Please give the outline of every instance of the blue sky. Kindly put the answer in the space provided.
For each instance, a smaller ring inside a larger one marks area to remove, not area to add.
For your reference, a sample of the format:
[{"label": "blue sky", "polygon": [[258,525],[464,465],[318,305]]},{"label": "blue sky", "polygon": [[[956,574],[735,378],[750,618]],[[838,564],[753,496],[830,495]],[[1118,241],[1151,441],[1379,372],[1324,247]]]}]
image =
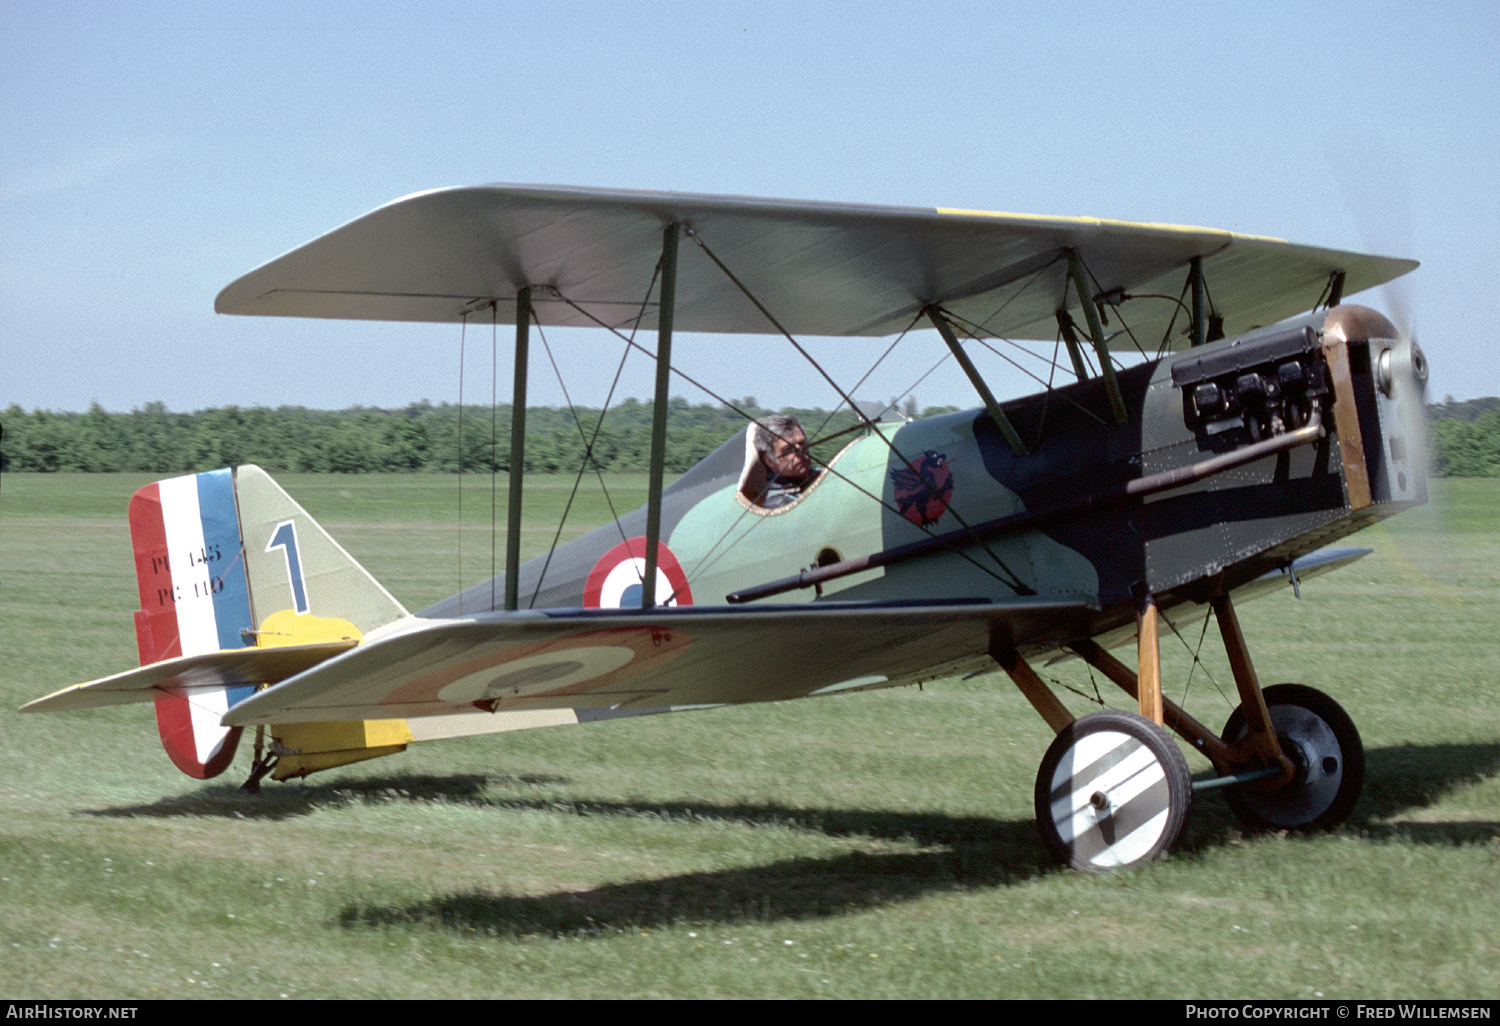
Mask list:
[{"label": "blue sky", "polygon": [[[1500,395],[1500,363],[1486,318],[1500,275],[1500,205],[1495,198],[1500,139],[1500,7],[1478,3],[772,3],[24,3],[0,2],[0,407],[128,410],[156,400],[178,410],[227,405],[392,406],[457,398],[457,327],[217,317],[212,298],[238,275],[397,196],[426,188],[493,182],[550,183],[1075,215],[1205,225],[1317,245],[1416,257],[1424,266],[1393,290],[1360,298],[1401,316],[1409,308],[1433,368],[1431,398]],[[709,338],[680,341],[679,360],[727,396],[755,395],[764,405],[833,405],[833,393],[776,340]],[[549,333],[575,401],[599,403],[618,349],[597,332]],[[942,354],[931,332],[912,340],[862,393],[878,399],[902,392]],[[868,340],[818,343],[844,380],[857,378],[882,347]],[[951,365],[916,387],[919,403],[978,404]],[[532,401],[562,401],[549,367],[533,357]],[[1003,396],[1031,390],[1002,364],[983,365]],[[488,381],[488,339],[469,334],[471,353]],[[639,360],[624,394],[649,395],[647,369]]]}]

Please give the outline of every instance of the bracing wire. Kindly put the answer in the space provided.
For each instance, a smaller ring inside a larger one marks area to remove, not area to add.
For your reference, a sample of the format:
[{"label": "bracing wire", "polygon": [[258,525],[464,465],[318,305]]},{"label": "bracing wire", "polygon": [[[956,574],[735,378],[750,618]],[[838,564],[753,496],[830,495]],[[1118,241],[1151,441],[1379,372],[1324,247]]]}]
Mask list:
[{"label": "bracing wire", "polygon": [[[919,311],[907,326],[877,359],[859,380],[849,390],[851,396],[856,393],[921,319],[922,315]],[[829,412],[813,434],[815,436],[820,436],[842,407],[840,406]],[[909,387],[906,394],[910,394],[916,386]]]},{"label": "bracing wire", "polygon": [[1195,670],[1201,666],[1206,676],[1225,701],[1229,702],[1228,697],[1208,666],[1200,658],[1208,627],[1209,616],[1206,612],[1196,648],[1190,646],[1169,617],[1163,612],[1160,616],[1190,655],[1192,662],[1187,679],[1184,685],[1182,700],[1179,704],[1184,707]]},{"label": "bracing wire", "polygon": [[[1140,356],[1144,359],[1149,359],[1143,347],[1120,312],[1119,307],[1115,306],[1116,315],[1124,332],[1135,346]],[[1102,286],[1086,263],[1082,266],[1085,273],[1100,295],[1104,292]],[[1112,360],[1120,370],[1124,366],[1117,360]],[[1081,301],[1093,302],[1087,297],[1080,297]]]},{"label": "bracing wire", "polygon": [[[962,328],[969,337],[997,356],[1047,388],[1051,393],[1051,385],[990,344],[989,340],[978,336],[979,326],[963,318],[949,315],[947,311],[943,311],[945,317],[949,317],[950,323]],[[1105,421],[1092,411],[1071,398],[1060,396],[1063,400],[1083,414],[1101,424]],[[1012,340],[996,339],[1035,358],[1056,366],[1055,361],[1035,353]]]},{"label": "bracing wire", "polygon": [[658,261],[632,324],[630,337],[623,336],[617,329],[610,329],[613,333],[622,337],[626,343],[591,435],[585,434],[581,419],[577,414],[560,370],[540,325],[538,331],[576,426],[584,443],[584,453],[569,496],[530,600],[530,607],[534,607],[567,518],[579,489],[583,476],[592,465],[611,515],[612,521],[623,542],[628,543],[621,521],[598,463],[592,454],[632,347],[636,345],[634,340],[661,272],[661,263]]},{"label": "bracing wire", "polygon": [[[627,345],[649,356],[651,352],[562,293],[554,288],[552,293],[582,316],[626,341]],[[678,368],[672,367],[672,372],[692,386],[750,422],[755,422],[755,417],[735,403],[717,393]],[[953,548],[952,552],[973,565],[982,572],[1019,592],[1029,593],[1028,587],[1017,578],[1013,581],[1008,581],[961,549]],[[827,467],[827,472],[890,512],[900,516],[899,510],[832,467]],[[874,433],[879,435],[889,448],[891,442],[877,428]],[[931,537],[938,537],[929,528],[922,528]],[[1006,572],[1016,576],[1006,567]]]},{"label": "bracing wire", "polygon": [[[846,404],[874,431],[875,425],[855,405],[852,399],[792,335],[781,324],[737,276],[724,264],[695,231],[690,228],[686,232],[705,254],[788,341],[835,391]],[[958,510],[950,504],[947,508],[976,545],[985,551],[1009,579],[993,575],[1018,594],[1031,594],[1035,592],[1000,557],[991,547],[975,535],[971,526]],[[875,431],[893,455],[915,476],[921,477],[905,454],[896,449],[893,441],[882,432]]]},{"label": "bracing wire", "polygon": [[611,514],[612,521],[623,542],[628,541],[602,472],[593,456],[594,444],[629,352],[627,346],[618,366],[592,437],[585,432],[581,418],[574,406],[558,365],[540,325],[536,325],[543,346],[568,406],[570,414],[584,444],[584,450],[580,465],[531,596],[530,607],[534,608],[572,507],[580,488],[582,479],[592,466]]},{"label": "bracing wire", "polygon": [[[1169,351],[1172,334],[1175,329],[1175,325],[1178,314],[1188,312],[1183,299],[1187,294],[1191,283],[1191,278],[1185,280],[1179,295],[1175,301],[1176,305],[1157,352],[1158,359],[1163,356]],[[1168,296],[1150,296],[1138,298],[1159,298],[1172,299]]]},{"label": "bracing wire", "polygon": [[1012,303],[1018,299],[1034,284],[1041,279],[1043,272],[1062,258],[1060,252],[1054,260],[1032,272],[1015,292],[1005,299],[987,316],[978,325],[979,329],[983,329]]}]

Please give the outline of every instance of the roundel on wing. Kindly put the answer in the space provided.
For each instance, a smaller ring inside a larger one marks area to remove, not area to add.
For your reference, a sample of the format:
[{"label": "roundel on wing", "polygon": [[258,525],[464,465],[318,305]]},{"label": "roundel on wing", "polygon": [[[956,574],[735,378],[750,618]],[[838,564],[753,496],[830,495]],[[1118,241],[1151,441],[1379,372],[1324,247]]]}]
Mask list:
[{"label": "roundel on wing", "polygon": [[[597,561],[586,580],[583,601],[584,608],[640,608],[645,569],[646,538],[637,537],[616,545]],[[690,606],[693,601],[687,577],[676,557],[665,544],[658,543],[657,554],[656,590],[657,606]]]},{"label": "roundel on wing", "polygon": [[[563,617],[526,639],[524,630],[481,642],[436,663],[426,672],[405,682],[381,699],[381,704],[394,707],[425,706],[429,715],[463,711],[465,705],[476,705],[490,712],[515,701],[548,700],[613,691],[627,698],[640,693],[630,685],[634,678],[661,669],[686,652],[694,639],[683,630],[648,624],[577,632],[584,619]],[[554,702],[539,707],[561,707]]]},{"label": "roundel on wing", "polygon": [[437,692],[437,699],[452,704],[493,702],[498,699],[572,693],[590,690],[587,684],[628,666],[638,655],[625,637],[623,644],[588,644],[577,639],[568,639],[548,649],[513,658],[514,651],[502,652],[488,665],[448,683]]}]

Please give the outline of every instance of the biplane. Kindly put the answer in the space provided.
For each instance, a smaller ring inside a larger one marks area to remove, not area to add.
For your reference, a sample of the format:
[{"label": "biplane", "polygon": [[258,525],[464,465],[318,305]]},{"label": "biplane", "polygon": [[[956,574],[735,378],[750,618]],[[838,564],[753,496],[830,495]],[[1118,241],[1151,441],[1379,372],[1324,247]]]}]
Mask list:
[{"label": "biplane", "polygon": [[[1348,563],[1362,553],[1329,543],[1426,499],[1422,426],[1425,357],[1383,314],[1341,300],[1412,270],[1416,263],[1207,229],[1089,219],[501,184],[418,193],[390,203],[248,273],[221,291],[215,309],[236,315],[514,324],[514,392],[505,573],[411,614],[258,467],[244,466],[161,481],[139,491],[129,509],[142,609],[135,615],[141,667],[31,702],[28,712],[154,700],[164,747],[182,770],[205,779],[224,770],[245,727],[259,739],[249,786],[400,751],[413,742],[646,714],[888,688],[1002,668],[1055,733],[1035,780],[1035,806],[1041,838],[1063,861],[1088,872],[1133,865],[1170,849],[1182,833],[1195,793],[1222,787],[1237,817],[1252,827],[1312,830],[1348,817],[1363,785],[1363,751],[1355,724],[1331,697],[1303,685],[1260,687],[1235,603]],[[850,344],[931,327],[977,392],[976,408],[917,420],[877,415],[830,381],[858,424],[789,481],[771,460],[805,453],[809,426],[754,422],[668,486],[664,462],[673,332],[847,337]],[[654,421],[647,505],[528,563],[519,560],[528,355],[533,325],[594,327],[655,359]],[[1162,619],[1215,617],[1241,703],[1217,732],[1163,697],[1158,640]],[[1064,381],[1002,403],[971,357],[992,339],[1048,344]],[[1130,694],[1136,706],[1075,717],[1034,667],[1057,658],[1079,658]],[[1196,782],[1173,732],[1213,767]]]}]

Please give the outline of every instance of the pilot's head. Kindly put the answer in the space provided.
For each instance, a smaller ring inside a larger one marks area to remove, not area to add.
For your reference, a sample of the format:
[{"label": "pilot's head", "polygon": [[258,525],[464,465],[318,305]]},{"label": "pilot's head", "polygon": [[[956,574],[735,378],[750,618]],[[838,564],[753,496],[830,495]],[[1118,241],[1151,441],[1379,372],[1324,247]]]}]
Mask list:
[{"label": "pilot's head", "polygon": [[755,428],[755,446],[765,470],[778,477],[795,484],[805,481],[810,475],[812,467],[804,431],[795,417],[777,414],[758,419]]}]

